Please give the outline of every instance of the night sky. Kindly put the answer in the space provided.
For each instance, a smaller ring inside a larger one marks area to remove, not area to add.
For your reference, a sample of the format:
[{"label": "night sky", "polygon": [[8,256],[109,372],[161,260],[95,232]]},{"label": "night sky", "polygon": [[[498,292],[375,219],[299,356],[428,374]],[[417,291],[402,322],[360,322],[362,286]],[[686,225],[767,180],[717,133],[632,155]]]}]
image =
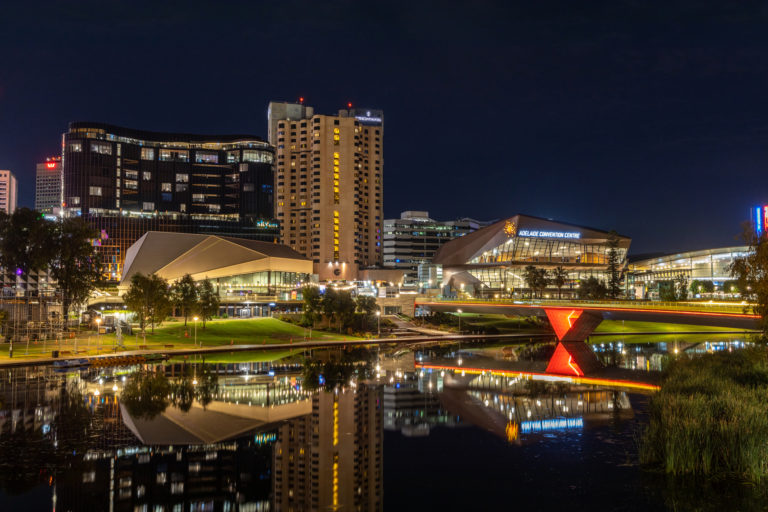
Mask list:
[{"label": "night sky", "polygon": [[61,134],[72,120],[100,121],[139,129],[207,133],[250,133],[266,137],[266,111],[269,100],[295,101],[300,95],[320,113],[334,113],[348,103],[385,110],[385,215],[392,218],[405,209],[428,210],[434,218],[471,217],[490,220],[521,212],[616,231],[633,237],[632,253],[677,251],[734,244],[751,205],[768,202],[768,9],[757,2],[688,1],[524,2],[314,1],[251,2],[139,2],[135,1],[3,2],[0,6],[0,168],[13,170],[20,179],[20,204],[33,206],[35,163],[60,152]]}]

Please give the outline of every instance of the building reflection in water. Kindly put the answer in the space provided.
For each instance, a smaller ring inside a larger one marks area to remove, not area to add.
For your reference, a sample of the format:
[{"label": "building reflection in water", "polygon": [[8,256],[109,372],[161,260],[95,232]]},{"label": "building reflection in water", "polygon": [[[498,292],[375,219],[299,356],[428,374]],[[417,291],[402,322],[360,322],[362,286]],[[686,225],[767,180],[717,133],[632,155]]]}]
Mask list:
[{"label": "building reflection in water", "polygon": [[[301,387],[301,375],[285,371],[276,375],[232,375],[222,371],[218,392],[204,410],[196,404],[184,415],[172,406],[137,427],[120,403],[120,393],[125,384],[120,371],[84,371],[61,375],[48,368],[4,371],[0,380],[0,448],[6,458],[19,460],[18,467],[7,463],[0,466],[0,484],[6,492],[17,494],[44,487],[51,496],[52,510],[164,511],[375,510],[383,510],[382,467],[382,417],[381,388],[354,382],[334,391],[307,391]],[[140,436],[173,436],[174,431],[166,432],[168,413],[185,426],[181,430],[199,433],[210,425],[207,414],[222,424],[217,432],[226,432],[229,423],[249,421],[251,428],[230,438],[208,443],[144,444]],[[166,367],[155,367],[156,372],[176,376]],[[20,468],[29,468],[28,474],[19,475]]]}]

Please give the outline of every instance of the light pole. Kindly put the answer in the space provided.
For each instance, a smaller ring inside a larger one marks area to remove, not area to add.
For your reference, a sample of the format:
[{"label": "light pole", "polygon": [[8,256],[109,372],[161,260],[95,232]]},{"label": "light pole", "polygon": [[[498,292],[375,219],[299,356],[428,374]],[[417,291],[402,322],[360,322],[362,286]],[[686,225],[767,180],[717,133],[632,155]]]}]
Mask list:
[{"label": "light pole", "polygon": [[381,335],[380,328],[380,322],[381,312],[379,309],[377,312],[376,310],[377,322],[377,337],[380,338],[380,333]]},{"label": "light pole", "polygon": [[97,330],[97,347],[99,346],[100,340],[100,328],[101,318],[99,317],[100,318],[96,318]]},{"label": "light pole", "polygon": [[196,315],[194,318],[195,325],[194,326],[194,343],[197,348],[197,342],[196,331],[198,318]]},{"label": "light pole", "polygon": [[459,319],[459,334],[461,334],[461,317],[462,311],[461,309],[457,309],[457,315]]}]

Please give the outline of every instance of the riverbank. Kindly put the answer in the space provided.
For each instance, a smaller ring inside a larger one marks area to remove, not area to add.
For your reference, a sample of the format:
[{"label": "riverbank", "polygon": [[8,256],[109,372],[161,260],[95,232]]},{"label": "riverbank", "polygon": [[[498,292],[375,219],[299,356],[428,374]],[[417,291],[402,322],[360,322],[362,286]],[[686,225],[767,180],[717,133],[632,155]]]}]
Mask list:
[{"label": "riverbank", "polygon": [[90,331],[71,331],[70,336],[57,340],[19,342],[13,343],[13,358],[10,357],[10,344],[0,345],[0,363],[4,361],[29,360],[51,358],[55,350],[61,358],[97,356],[108,354],[133,353],[143,353],[159,351],[170,353],[181,350],[227,346],[290,344],[300,341],[354,341],[362,338],[323,331],[306,329],[274,318],[265,317],[252,319],[225,319],[206,322],[206,327],[202,328],[202,322],[198,322],[196,328],[192,320],[186,326],[181,322],[168,322],[156,327],[154,333],[149,330],[144,334],[136,332],[131,335],[123,335],[120,345],[114,333],[100,334]]},{"label": "riverbank", "polygon": [[650,467],[658,468],[671,475],[696,477],[718,480],[734,478],[755,483],[764,482],[768,477],[768,420],[765,405],[768,401],[768,353],[762,346],[738,351],[707,354],[692,358],[681,357],[670,366],[663,379],[661,391],[652,399],[650,407],[650,423],[641,441],[640,461]]}]

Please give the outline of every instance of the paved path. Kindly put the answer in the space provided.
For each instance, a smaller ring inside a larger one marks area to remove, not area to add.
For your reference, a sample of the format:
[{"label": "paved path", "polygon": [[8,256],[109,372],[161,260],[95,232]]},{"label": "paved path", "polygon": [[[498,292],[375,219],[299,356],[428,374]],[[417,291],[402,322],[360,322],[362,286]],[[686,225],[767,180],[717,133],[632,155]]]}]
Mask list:
[{"label": "paved path", "polygon": [[517,334],[465,335],[415,336],[410,337],[349,340],[302,341],[289,343],[224,345],[210,347],[166,350],[168,349],[139,350],[123,351],[111,354],[71,356],[64,358],[33,358],[5,360],[0,363],[0,368],[39,365],[52,365],[55,361],[76,360],[88,360],[89,362],[119,358],[129,358],[135,356],[147,356],[160,355],[168,357],[187,355],[200,355],[224,353],[297,349],[325,348],[339,346],[379,345],[398,344],[413,344],[444,341],[510,339],[553,338],[553,334],[539,333],[521,333]]}]

